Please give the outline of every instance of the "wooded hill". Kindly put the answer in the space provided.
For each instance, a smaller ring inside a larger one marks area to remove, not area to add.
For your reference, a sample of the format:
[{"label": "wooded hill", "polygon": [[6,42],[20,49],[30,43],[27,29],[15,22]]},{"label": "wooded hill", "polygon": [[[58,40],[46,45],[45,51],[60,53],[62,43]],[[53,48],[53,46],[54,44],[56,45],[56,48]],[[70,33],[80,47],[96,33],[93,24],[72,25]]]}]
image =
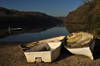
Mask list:
[{"label": "wooded hill", "polygon": [[96,35],[100,35],[100,0],[90,0],[86,2],[85,3],[75,10],[69,13],[67,17],[65,19],[65,23],[67,28],[69,32],[84,31],[90,32]]},{"label": "wooded hill", "polygon": [[55,18],[55,17],[47,15],[43,13],[37,12],[29,12],[21,11],[10,9],[5,8],[1,7],[0,8],[0,28],[4,28],[8,27],[9,24],[14,27],[18,27],[31,28],[37,28],[38,27],[39,28],[53,26],[62,22],[61,20]]}]

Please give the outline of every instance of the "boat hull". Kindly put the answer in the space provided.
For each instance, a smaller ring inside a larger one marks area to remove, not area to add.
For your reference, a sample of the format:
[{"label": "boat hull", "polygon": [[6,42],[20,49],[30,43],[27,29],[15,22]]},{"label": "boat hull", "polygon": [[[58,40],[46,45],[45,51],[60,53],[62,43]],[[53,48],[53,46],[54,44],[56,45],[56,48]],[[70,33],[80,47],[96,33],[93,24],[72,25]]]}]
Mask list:
[{"label": "boat hull", "polygon": [[71,53],[79,55],[83,55],[89,57],[92,61],[93,59],[93,55],[90,49],[90,47],[78,48],[70,48],[64,47],[71,52]]},{"label": "boat hull", "polygon": [[26,57],[28,63],[29,62],[51,62],[58,58],[60,54],[61,46],[61,42],[49,42],[48,44],[50,48],[50,50],[48,51],[34,51],[36,52],[29,51],[25,51],[24,53]]}]

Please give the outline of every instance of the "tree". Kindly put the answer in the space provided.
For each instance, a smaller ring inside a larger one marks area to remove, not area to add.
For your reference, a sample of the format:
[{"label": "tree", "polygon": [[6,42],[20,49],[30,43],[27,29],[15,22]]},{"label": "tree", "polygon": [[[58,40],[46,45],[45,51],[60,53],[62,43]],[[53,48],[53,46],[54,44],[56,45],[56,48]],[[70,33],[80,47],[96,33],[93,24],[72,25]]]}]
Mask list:
[{"label": "tree", "polygon": [[81,0],[85,5],[87,3],[88,4],[90,8],[94,8],[96,4],[97,3],[93,0]]},{"label": "tree", "polygon": [[83,3],[88,3],[92,0],[82,0]]}]

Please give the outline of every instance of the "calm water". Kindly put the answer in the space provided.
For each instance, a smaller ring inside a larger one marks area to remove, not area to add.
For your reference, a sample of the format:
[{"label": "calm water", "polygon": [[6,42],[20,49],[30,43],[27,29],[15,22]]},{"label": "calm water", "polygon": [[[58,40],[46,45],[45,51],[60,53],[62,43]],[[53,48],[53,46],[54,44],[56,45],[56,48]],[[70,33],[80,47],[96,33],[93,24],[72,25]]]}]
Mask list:
[{"label": "calm water", "polygon": [[68,33],[68,32],[65,27],[54,27],[49,29],[48,29],[44,31],[35,33],[26,33],[15,35],[8,36],[4,38],[0,39],[0,42],[26,42],[35,41],[48,38],[59,36],[63,35],[67,35]]}]

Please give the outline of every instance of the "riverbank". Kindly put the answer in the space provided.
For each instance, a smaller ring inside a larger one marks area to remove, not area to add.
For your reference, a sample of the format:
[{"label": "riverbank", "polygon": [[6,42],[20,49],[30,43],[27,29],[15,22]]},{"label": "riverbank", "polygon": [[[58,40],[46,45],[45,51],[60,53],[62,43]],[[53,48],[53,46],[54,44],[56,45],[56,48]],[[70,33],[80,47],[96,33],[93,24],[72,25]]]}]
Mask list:
[{"label": "riverbank", "polygon": [[[93,61],[88,58],[89,57],[78,55],[74,55],[72,54],[67,50],[63,47],[62,47],[60,56],[58,57],[60,58],[55,59],[57,60],[51,63],[37,63],[39,64],[35,63],[27,63],[24,53],[22,46],[22,44],[12,43],[0,43],[0,58],[1,56],[0,61],[0,65],[3,66],[99,66],[100,64],[100,59],[99,58]],[[26,46],[30,46],[29,47],[33,45],[34,44],[36,44],[36,42],[31,42]],[[42,43],[49,40],[50,39],[47,39],[45,40],[38,41],[38,43]],[[59,38],[58,39],[58,40],[61,39],[65,38],[62,36]],[[100,40],[95,41],[99,44],[97,45],[99,45]],[[53,41],[56,39],[52,38],[51,39],[53,39],[49,41]],[[99,46],[95,47],[98,48],[98,47]]]},{"label": "riverbank", "polygon": [[22,50],[20,46],[20,44],[12,44],[14,45],[8,44],[2,44],[4,43],[0,44],[0,57],[1,55],[0,61],[0,65],[3,66],[38,66],[36,65],[41,66],[99,66],[100,64],[100,59],[94,60],[96,61],[91,61],[88,57],[75,55],[70,56],[70,52],[68,56],[68,52],[65,50],[67,49],[62,48],[62,51],[60,56],[59,59],[58,58],[55,62],[49,63],[37,63],[39,64],[33,63],[28,63],[27,64],[26,59]]}]

